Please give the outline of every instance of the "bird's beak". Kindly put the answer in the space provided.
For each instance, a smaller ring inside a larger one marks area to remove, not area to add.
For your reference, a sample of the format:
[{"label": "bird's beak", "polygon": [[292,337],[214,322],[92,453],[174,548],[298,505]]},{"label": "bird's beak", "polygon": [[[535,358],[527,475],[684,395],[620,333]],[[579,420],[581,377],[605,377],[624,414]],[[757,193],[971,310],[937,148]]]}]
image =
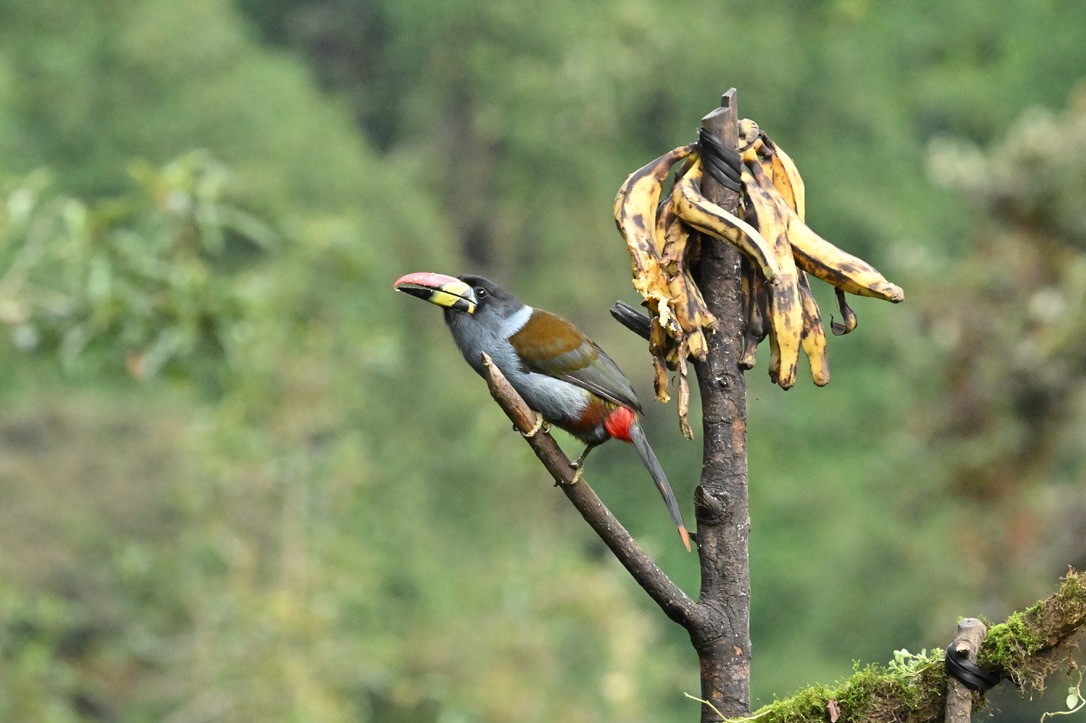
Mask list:
[{"label": "bird's beak", "polygon": [[406,274],[393,284],[394,289],[423,299],[440,306],[473,314],[478,304],[473,291],[469,285],[457,278],[441,274],[426,272]]}]

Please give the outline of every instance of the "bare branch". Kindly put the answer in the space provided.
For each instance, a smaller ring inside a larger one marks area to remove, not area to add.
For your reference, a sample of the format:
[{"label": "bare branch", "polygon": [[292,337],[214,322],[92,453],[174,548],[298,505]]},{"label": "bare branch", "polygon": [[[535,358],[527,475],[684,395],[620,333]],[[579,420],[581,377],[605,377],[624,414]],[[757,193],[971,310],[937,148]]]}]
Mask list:
[{"label": "bare branch", "polygon": [[584,480],[573,483],[575,471],[570,465],[570,461],[550,434],[540,428],[532,435],[537,423],[536,415],[513,388],[487,354],[483,353],[484,376],[493,397],[521,433],[561,489],[583,517],[638,583],[672,620],[690,630],[696,625],[699,617],[696,603],[690,598],[653,562]]}]

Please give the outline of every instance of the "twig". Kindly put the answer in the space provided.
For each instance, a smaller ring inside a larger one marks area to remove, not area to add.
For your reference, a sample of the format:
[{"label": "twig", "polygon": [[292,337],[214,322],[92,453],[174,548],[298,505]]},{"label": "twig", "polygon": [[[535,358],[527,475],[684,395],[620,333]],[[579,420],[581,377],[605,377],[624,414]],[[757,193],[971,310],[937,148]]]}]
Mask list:
[{"label": "twig", "polygon": [[639,311],[634,307],[626,302],[622,301],[618,301],[611,307],[610,312],[613,318],[628,329],[646,340],[650,339],[650,318]]},{"label": "twig", "polygon": [[570,461],[550,434],[542,430],[527,436],[537,424],[537,417],[511,385],[490,358],[483,353],[484,375],[492,396],[518,429],[556,482],[583,517],[638,583],[672,620],[690,630],[699,624],[701,616],[696,603],[679,588],[648,556],[583,479],[573,484],[575,471],[570,465]]}]

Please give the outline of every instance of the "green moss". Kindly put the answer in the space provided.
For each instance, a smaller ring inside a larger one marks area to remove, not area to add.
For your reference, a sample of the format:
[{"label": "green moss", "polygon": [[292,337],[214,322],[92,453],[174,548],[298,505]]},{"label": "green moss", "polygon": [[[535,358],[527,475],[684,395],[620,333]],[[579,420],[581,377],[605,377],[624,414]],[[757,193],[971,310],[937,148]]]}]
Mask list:
[{"label": "green moss", "polygon": [[[840,714],[839,721],[942,721],[947,681],[944,666],[944,650],[916,655],[900,650],[888,666],[869,665],[857,668],[851,677],[833,686],[815,685],[799,691],[789,698],[776,701],[758,710],[748,719],[766,723],[803,723],[828,720],[827,710],[832,700]],[[984,666],[1005,671],[1017,682],[1043,690],[1044,678],[1059,666],[1058,658],[1065,641],[1086,625],[1086,574],[1069,573],[1056,593],[1021,612],[1014,613],[1004,622],[990,627],[981,651],[979,663]]]},{"label": "green moss", "polygon": [[776,701],[756,711],[751,718],[768,723],[804,723],[808,721],[826,721],[828,706],[833,702],[840,714],[840,721],[897,720],[921,720],[937,716],[941,713],[942,695],[946,685],[942,651],[935,651],[930,655],[911,656],[908,664],[892,664],[888,666],[869,665],[858,669],[850,678],[833,686],[817,685],[804,689],[787,699]]},{"label": "green moss", "polygon": [[1005,622],[990,627],[978,658],[979,665],[1003,671],[1018,684],[1031,686],[1043,690],[1044,678],[1056,668],[1066,640],[1077,631],[1086,626],[1086,574],[1071,572],[1064,579],[1058,591],[1050,597],[1035,604],[1024,611],[1011,614]]},{"label": "green moss", "polygon": [[1033,628],[1027,623],[1026,618],[1034,610],[1031,608],[1024,612],[1014,613],[1003,623],[991,627],[982,647],[980,662],[986,667],[1002,669],[1010,669],[1016,666],[1022,658],[1039,649],[1042,643],[1033,633]]}]

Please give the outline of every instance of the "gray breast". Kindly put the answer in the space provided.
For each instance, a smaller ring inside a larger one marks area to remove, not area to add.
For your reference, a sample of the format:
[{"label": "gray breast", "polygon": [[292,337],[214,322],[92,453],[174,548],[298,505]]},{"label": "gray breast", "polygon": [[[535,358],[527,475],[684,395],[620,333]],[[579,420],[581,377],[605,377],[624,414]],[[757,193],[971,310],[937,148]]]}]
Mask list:
[{"label": "gray breast", "polygon": [[590,396],[587,391],[576,385],[542,374],[528,371],[522,368],[519,358],[507,339],[524,326],[534,310],[526,305],[499,323],[482,323],[466,314],[454,312],[448,315],[447,321],[456,343],[466,361],[482,376],[483,372],[481,352],[486,352],[529,406],[543,415],[547,420],[561,425],[563,421],[578,415],[589,404]]}]

